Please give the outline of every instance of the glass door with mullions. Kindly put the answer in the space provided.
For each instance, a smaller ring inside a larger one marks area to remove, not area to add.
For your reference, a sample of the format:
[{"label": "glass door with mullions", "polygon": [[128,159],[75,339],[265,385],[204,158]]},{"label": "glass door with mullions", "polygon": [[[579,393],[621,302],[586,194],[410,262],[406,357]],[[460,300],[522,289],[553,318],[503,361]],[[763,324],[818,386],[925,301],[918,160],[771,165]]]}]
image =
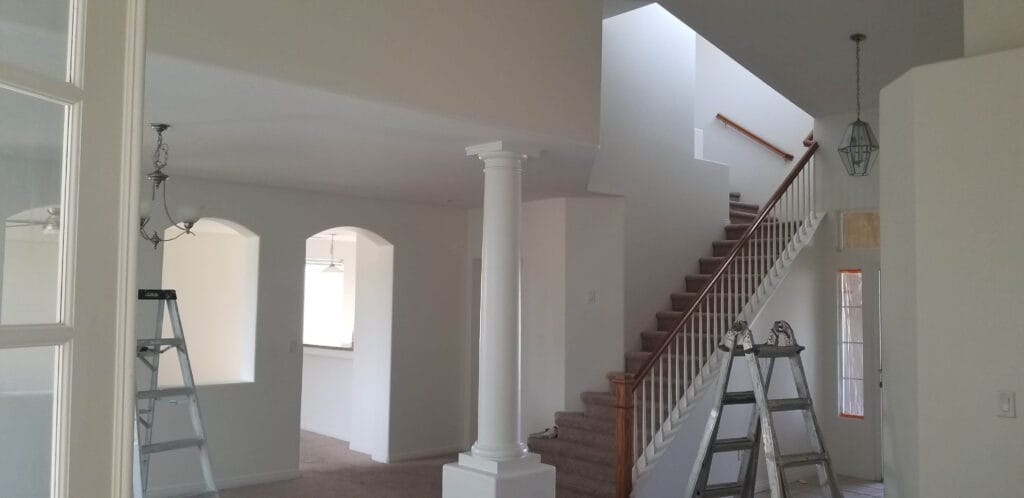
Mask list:
[{"label": "glass door with mullions", "polygon": [[135,37],[129,11],[139,2],[130,0],[86,1],[82,0],[0,0],[0,218],[3,222],[0,243],[0,496],[18,497],[119,496],[122,485],[116,471],[123,454],[123,402],[118,395],[126,364],[119,356],[118,338],[125,335],[122,293],[130,275],[120,266],[128,247],[122,234],[128,192],[122,179],[127,171],[125,148],[131,99],[126,76],[128,50]]}]

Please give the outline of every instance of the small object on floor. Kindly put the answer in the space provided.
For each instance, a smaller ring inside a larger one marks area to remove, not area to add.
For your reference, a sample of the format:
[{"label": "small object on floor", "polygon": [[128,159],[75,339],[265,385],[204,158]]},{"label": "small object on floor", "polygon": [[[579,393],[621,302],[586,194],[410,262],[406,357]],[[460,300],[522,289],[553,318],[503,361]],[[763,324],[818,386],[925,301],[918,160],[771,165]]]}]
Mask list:
[{"label": "small object on floor", "polygon": [[540,439],[554,439],[558,437],[558,430],[557,426],[553,426],[545,429],[543,431],[531,434],[530,437]]}]

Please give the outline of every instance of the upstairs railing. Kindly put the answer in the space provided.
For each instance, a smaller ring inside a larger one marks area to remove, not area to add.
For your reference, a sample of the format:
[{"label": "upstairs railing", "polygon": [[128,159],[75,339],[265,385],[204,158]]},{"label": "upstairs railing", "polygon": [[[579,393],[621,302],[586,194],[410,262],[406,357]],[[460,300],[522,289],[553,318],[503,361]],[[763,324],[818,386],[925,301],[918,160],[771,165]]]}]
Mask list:
[{"label": "upstairs railing", "polygon": [[731,250],[721,265],[696,295],[685,312],[644,365],[633,375],[626,374],[613,379],[616,395],[616,463],[617,497],[626,498],[630,495],[635,470],[663,450],[668,437],[666,424],[679,420],[690,396],[696,392],[694,381],[711,368],[717,347],[732,324],[739,319],[749,319],[755,305],[762,304],[779,260],[783,258],[809,223],[816,221],[815,173],[812,158],[819,146],[812,139],[807,150]]}]

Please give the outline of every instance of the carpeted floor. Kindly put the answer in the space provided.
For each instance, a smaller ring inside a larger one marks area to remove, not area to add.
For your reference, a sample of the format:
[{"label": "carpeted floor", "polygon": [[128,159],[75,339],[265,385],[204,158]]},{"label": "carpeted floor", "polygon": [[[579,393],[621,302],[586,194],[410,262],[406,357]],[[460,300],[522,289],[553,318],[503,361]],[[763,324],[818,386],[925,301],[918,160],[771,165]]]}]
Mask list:
[{"label": "carpeted floor", "polygon": [[388,464],[374,463],[368,456],[349,450],[348,443],[312,433],[302,432],[300,438],[300,477],[293,480],[226,490],[220,494],[222,498],[391,498],[432,498],[441,496],[441,478],[442,466],[457,459],[455,455]]}]

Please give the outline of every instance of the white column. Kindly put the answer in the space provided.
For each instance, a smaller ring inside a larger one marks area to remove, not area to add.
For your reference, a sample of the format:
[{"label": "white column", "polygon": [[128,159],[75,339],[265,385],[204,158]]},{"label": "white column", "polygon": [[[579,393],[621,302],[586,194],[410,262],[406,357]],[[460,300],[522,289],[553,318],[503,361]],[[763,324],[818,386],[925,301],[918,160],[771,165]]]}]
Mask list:
[{"label": "white column", "polygon": [[518,150],[509,150],[502,141],[466,148],[467,155],[479,157],[484,163],[485,180],[484,193],[479,356],[478,437],[470,452],[461,454],[458,462],[446,465],[443,472],[443,498],[555,498],[555,472],[553,467],[541,463],[538,455],[529,453],[521,429],[521,395],[520,355],[521,347],[520,312],[520,225],[522,164],[531,154]]}]

